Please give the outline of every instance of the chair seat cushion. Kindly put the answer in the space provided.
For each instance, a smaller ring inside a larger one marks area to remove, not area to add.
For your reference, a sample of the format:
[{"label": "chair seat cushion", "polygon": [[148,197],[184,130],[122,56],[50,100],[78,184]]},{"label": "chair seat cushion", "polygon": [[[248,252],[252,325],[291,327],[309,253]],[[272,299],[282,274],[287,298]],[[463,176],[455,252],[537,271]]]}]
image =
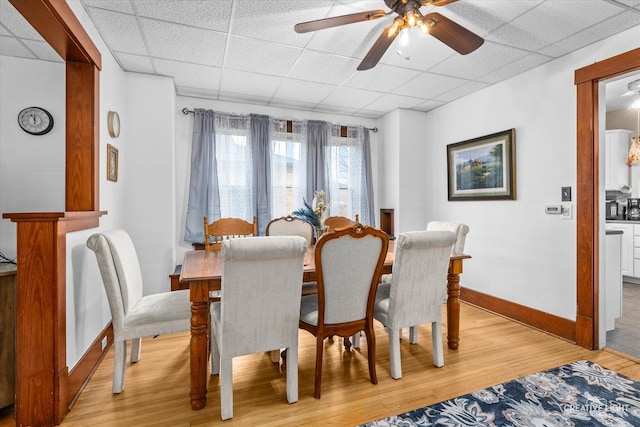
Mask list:
[{"label": "chair seat cushion", "polygon": [[177,332],[186,331],[190,330],[191,309],[191,305],[189,301],[189,290],[178,290],[180,291],[166,292],[145,296],[141,298],[125,317],[125,323],[124,327],[125,339]]},{"label": "chair seat cushion", "polygon": [[301,298],[300,321],[309,324],[317,326],[318,322],[318,298],[317,294],[312,294],[310,295],[306,295]]},{"label": "chair seat cushion", "polygon": [[374,306],[374,318],[382,323],[383,325],[388,326],[388,319],[390,300],[390,291],[391,283],[381,283],[378,287],[376,294]]}]

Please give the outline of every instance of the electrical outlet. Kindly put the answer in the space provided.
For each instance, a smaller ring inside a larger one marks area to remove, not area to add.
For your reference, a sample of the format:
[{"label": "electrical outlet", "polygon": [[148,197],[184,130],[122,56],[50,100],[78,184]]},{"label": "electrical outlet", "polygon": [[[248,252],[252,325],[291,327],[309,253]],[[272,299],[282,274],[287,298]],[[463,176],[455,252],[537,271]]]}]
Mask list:
[{"label": "electrical outlet", "polygon": [[563,204],[562,207],[562,219],[572,219],[572,204]]},{"label": "electrical outlet", "polygon": [[103,337],[102,341],[101,342],[101,350],[104,350],[106,348],[107,344],[107,337]]}]

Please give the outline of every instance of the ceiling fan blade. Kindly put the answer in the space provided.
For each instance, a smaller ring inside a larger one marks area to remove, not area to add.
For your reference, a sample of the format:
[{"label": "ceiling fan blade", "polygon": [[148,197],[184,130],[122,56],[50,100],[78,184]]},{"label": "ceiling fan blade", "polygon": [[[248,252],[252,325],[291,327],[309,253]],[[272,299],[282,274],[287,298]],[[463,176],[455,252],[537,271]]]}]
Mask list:
[{"label": "ceiling fan blade", "polygon": [[298,33],[304,33],[354,23],[376,19],[385,16],[386,14],[384,10],[373,10],[369,11],[351,14],[327,18],[311,21],[296,24],[293,29]]},{"label": "ceiling fan blade", "polygon": [[457,1],[459,0],[421,0],[420,2],[422,6],[443,6]]},{"label": "ceiling fan blade", "polygon": [[379,61],[399,33],[396,31],[391,35],[389,35],[390,31],[389,31],[394,25],[391,26],[387,27],[378,38],[367,54],[357,68],[358,71],[368,70],[376,66]]},{"label": "ceiling fan blade", "polygon": [[478,48],[484,43],[484,39],[453,21],[437,12],[426,14],[425,18],[429,26],[429,33],[459,53],[463,55],[469,54]]}]

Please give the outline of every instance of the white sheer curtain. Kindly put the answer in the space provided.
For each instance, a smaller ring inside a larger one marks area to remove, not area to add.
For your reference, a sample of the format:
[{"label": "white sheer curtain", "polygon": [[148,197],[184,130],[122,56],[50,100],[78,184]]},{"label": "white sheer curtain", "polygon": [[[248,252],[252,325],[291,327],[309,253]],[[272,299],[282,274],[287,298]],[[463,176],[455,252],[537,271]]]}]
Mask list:
[{"label": "white sheer curtain", "polygon": [[370,150],[368,136],[368,130],[362,127],[347,127],[347,133],[346,137],[341,136],[341,126],[332,124],[329,145],[329,152],[327,161],[329,170],[328,180],[329,184],[330,210],[330,216],[343,216],[353,219],[358,215],[361,223],[375,226],[375,218],[373,210],[373,201],[370,162]]},{"label": "white sheer curtain", "polygon": [[217,179],[220,197],[220,217],[234,217],[243,219],[251,222],[256,211],[253,184],[253,172],[252,145],[250,123],[250,117],[244,116],[223,114],[217,113],[215,122],[216,138]]},{"label": "white sheer curtain", "polygon": [[272,119],[270,133],[272,138],[271,177],[272,194],[271,205],[271,210],[274,218],[285,216],[302,207],[306,192],[307,176],[306,178],[307,164],[307,127],[305,121],[291,121],[292,127],[291,132],[287,132],[287,120]]}]

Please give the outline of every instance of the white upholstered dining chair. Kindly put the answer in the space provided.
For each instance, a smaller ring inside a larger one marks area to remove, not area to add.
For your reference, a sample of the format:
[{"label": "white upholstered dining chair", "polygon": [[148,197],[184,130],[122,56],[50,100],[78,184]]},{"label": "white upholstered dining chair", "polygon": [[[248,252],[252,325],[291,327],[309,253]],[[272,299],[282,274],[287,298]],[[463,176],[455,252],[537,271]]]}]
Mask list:
[{"label": "white upholstered dining chair", "polygon": [[99,268],[111,311],[115,348],[112,393],[119,393],[123,392],[127,352],[126,340],[131,340],[131,364],[139,360],[142,337],[186,331],[190,330],[191,308],[188,290],[160,293],[143,296],[143,282],[136,250],[129,236],[124,230],[113,230],[91,235],[87,241],[87,246],[95,252]]},{"label": "white upholstered dining chair", "polygon": [[274,219],[268,223],[266,230],[266,236],[280,236],[295,235],[303,237],[307,240],[308,247],[312,244],[314,229],[311,223],[299,218],[290,215],[283,217]]},{"label": "white upholstered dining chair", "polygon": [[452,231],[456,237],[456,241],[452,249],[452,253],[464,253],[464,249],[467,235],[469,231],[469,228],[466,224],[441,221],[430,221],[427,225],[426,231]]},{"label": "white upholstered dining chair", "polygon": [[392,274],[382,276],[382,281],[377,290],[374,309],[374,318],[382,323],[389,333],[390,368],[392,377],[397,379],[402,377],[400,350],[400,337],[402,328],[410,328],[409,338],[411,344],[417,343],[418,324],[432,323],[432,341],[434,365],[440,367],[444,365],[442,334],[442,313],[443,301],[446,296],[446,279],[451,249],[455,241],[455,234],[450,231],[414,231],[400,234],[396,242],[395,257]]},{"label": "white upholstered dining chair", "polygon": [[381,230],[359,224],[350,227],[342,228],[326,234],[317,242],[315,250],[315,263],[318,281],[318,294],[302,296],[300,308],[300,328],[307,330],[316,337],[315,397],[320,399],[324,340],[330,336],[335,335],[347,338],[363,330],[367,339],[369,375],[372,383],[377,384],[375,365],[375,334],[373,328],[373,303],[388,246],[388,235]]},{"label": "white upholstered dining chair", "polygon": [[298,325],[301,294],[300,290],[304,258],[307,248],[307,241],[301,236],[262,236],[249,239],[231,239],[222,242],[221,257],[223,262],[220,302],[211,303],[211,374],[220,374],[221,400],[221,418],[225,420],[233,417],[233,383],[232,358],[239,356],[283,348],[287,350],[286,391],[288,402],[293,403],[298,400]]}]

